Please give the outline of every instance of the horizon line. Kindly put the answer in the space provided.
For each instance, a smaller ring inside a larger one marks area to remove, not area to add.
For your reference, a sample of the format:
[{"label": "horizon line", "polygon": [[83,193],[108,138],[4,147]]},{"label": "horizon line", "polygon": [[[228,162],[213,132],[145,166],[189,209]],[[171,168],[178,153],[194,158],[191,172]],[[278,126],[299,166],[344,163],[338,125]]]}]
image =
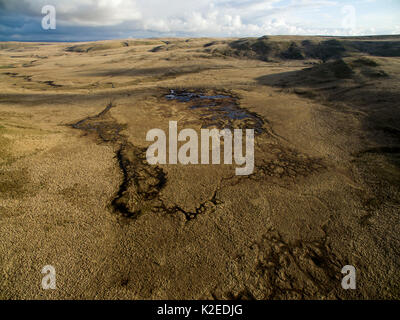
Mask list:
[{"label": "horizon line", "polygon": [[146,40],[169,39],[235,39],[256,38],[256,39],[264,37],[310,37],[333,38],[368,38],[399,37],[400,34],[371,35],[293,35],[283,34],[281,35],[264,35],[259,37],[255,36],[243,36],[239,37],[225,36],[227,37],[221,36],[210,37],[206,36],[195,36],[191,37],[179,36],[153,37],[127,38],[111,38],[92,40],[28,40],[0,40],[0,42],[10,42],[33,43],[68,43],[91,42],[109,41],[132,40]]}]

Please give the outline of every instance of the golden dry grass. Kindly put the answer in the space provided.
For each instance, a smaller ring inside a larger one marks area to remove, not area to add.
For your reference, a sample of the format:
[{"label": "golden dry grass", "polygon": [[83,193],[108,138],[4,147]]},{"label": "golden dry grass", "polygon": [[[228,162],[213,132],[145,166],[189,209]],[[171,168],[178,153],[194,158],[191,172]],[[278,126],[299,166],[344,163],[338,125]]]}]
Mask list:
[{"label": "golden dry grass", "polygon": [[[316,59],[263,61],[252,55],[223,54],[232,39],[213,39],[156,39],[77,44],[35,44],[3,43],[0,47],[0,199],[0,298],[5,299],[282,299],[396,299],[400,298],[399,249],[399,120],[398,103],[400,61],[398,57],[370,57],[377,65],[359,59],[367,53],[350,52],[343,62],[352,71],[342,78],[343,64],[330,63],[304,71],[317,63]],[[142,200],[160,180],[156,171],[140,161],[148,144],[145,140],[147,131],[154,128],[168,129],[168,121],[177,120],[180,128],[200,129],[205,120],[201,110],[191,110],[187,104],[164,99],[171,88],[224,94],[235,96],[240,106],[264,120],[264,132],[256,137],[256,171],[247,178],[234,177],[234,166],[159,166],[166,181],[151,199]],[[138,182],[128,181],[124,201],[141,213],[133,218],[122,215],[112,204],[125,178],[117,151],[129,164],[128,175],[145,177]],[[358,269],[358,290],[349,292],[341,289],[341,269],[349,263]],[[41,289],[42,267],[53,264],[57,272],[57,290],[45,291]],[[70,126],[79,121],[99,114],[112,101],[114,105],[106,114],[88,121],[102,128],[100,133]],[[303,41],[307,38],[277,38],[270,41]],[[200,211],[193,220],[187,217],[196,210]],[[113,127],[123,129],[116,136]]]}]

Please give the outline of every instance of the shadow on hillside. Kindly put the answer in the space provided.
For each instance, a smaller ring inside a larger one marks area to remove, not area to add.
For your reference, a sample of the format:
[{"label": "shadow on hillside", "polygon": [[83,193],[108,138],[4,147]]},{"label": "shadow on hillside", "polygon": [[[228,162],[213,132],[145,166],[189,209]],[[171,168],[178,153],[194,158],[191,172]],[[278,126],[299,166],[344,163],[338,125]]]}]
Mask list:
[{"label": "shadow on hillside", "polygon": [[[362,129],[367,131],[373,145],[384,154],[399,154],[400,138],[400,89],[397,80],[385,74],[372,65],[367,68],[363,66],[361,70],[355,65],[349,64],[342,61],[336,61],[327,64],[323,64],[303,70],[262,76],[256,79],[259,84],[274,87],[314,100],[341,111],[358,115],[362,125]],[[385,150],[395,150],[395,152],[385,152]],[[398,158],[395,166],[399,166]],[[368,146],[364,152],[368,152]]]},{"label": "shadow on hillside", "polygon": [[[349,136],[360,137],[358,150],[349,150],[353,163],[358,169],[367,185],[374,196],[366,200],[366,204],[369,208],[377,209],[389,202],[396,206],[400,204],[400,94],[399,81],[395,78],[374,70],[375,66],[371,66],[366,69],[363,67],[361,71],[348,65],[348,69],[339,62],[339,69],[332,68],[335,64],[323,65],[303,70],[263,76],[256,79],[259,84],[279,88],[289,93],[294,93],[321,103],[354,119],[361,124],[361,128],[352,126],[343,121],[332,123],[336,132],[343,132]],[[342,119],[350,119],[346,117]]]},{"label": "shadow on hillside", "polygon": [[126,77],[149,76],[163,76],[180,75],[194,73],[198,73],[203,71],[212,70],[216,70],[221,69],[221,66],[184,66],[180,67],[165,67],[143,68],[135,68],[127,69],[119,68],[101,71],[85,73],[86,76],[99,77],[111,77],[109,76],[118,77]]}]

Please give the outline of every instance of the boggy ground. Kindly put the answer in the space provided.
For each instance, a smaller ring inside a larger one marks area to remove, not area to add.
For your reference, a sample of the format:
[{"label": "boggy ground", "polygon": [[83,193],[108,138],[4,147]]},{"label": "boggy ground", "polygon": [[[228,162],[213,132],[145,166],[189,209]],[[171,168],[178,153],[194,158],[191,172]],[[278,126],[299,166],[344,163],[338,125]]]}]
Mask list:
[{"label": "boggy ground", "polygon": [[[257,39],[168,39],[113,41],[82,44],[39,44],[1,43],[0,57],[0,299],[318,299],[396,299],[400,297],[399,172],[399,114],[398,107],[400,67],[398,37],[349,39],[282,37]],[[169,165],[151,166],[145,161],[146,133],[152,128],[168,129],[169,121],[178,121],[179,128],[227,127],[256,129],[255,173],[248,177],[236,177],[234,165]],[[341,269],[349,263],[358,270],[357,291],[344,291],[341,287]],[[45,291],[41,289],[42,267],[53,264],[57,273],[57,290]],[[172,99],[170,90],[184,95],[195,94],[195,99]],[[208,96],[206,106],[199,95]]]}]

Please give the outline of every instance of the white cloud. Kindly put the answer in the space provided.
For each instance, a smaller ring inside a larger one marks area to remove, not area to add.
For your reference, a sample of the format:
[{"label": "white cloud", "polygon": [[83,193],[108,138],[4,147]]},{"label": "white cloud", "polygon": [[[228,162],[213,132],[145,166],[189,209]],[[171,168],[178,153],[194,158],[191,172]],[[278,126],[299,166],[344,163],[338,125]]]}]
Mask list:
[{"label": "white cloud", "polygon": [[[133,37],[136,32],[150,32],[165,35],[224,36],[257,36],[267,34],[298,34],[309,35],[313,34],[346,35],[364,34],[370,32],[371,28],[361,27],[357,29],[347,30],[342,28],[341,4],[335,1],[323,0],[189,0],[51,0],[52,4],[57,8],[57,26],[99,27],[104,26],[114,28],[124,33],[131,32]],[[48,4],[49,0],[0,0],[0,4],[6,11],[34,16],[40,14],[41,6]]]}]

